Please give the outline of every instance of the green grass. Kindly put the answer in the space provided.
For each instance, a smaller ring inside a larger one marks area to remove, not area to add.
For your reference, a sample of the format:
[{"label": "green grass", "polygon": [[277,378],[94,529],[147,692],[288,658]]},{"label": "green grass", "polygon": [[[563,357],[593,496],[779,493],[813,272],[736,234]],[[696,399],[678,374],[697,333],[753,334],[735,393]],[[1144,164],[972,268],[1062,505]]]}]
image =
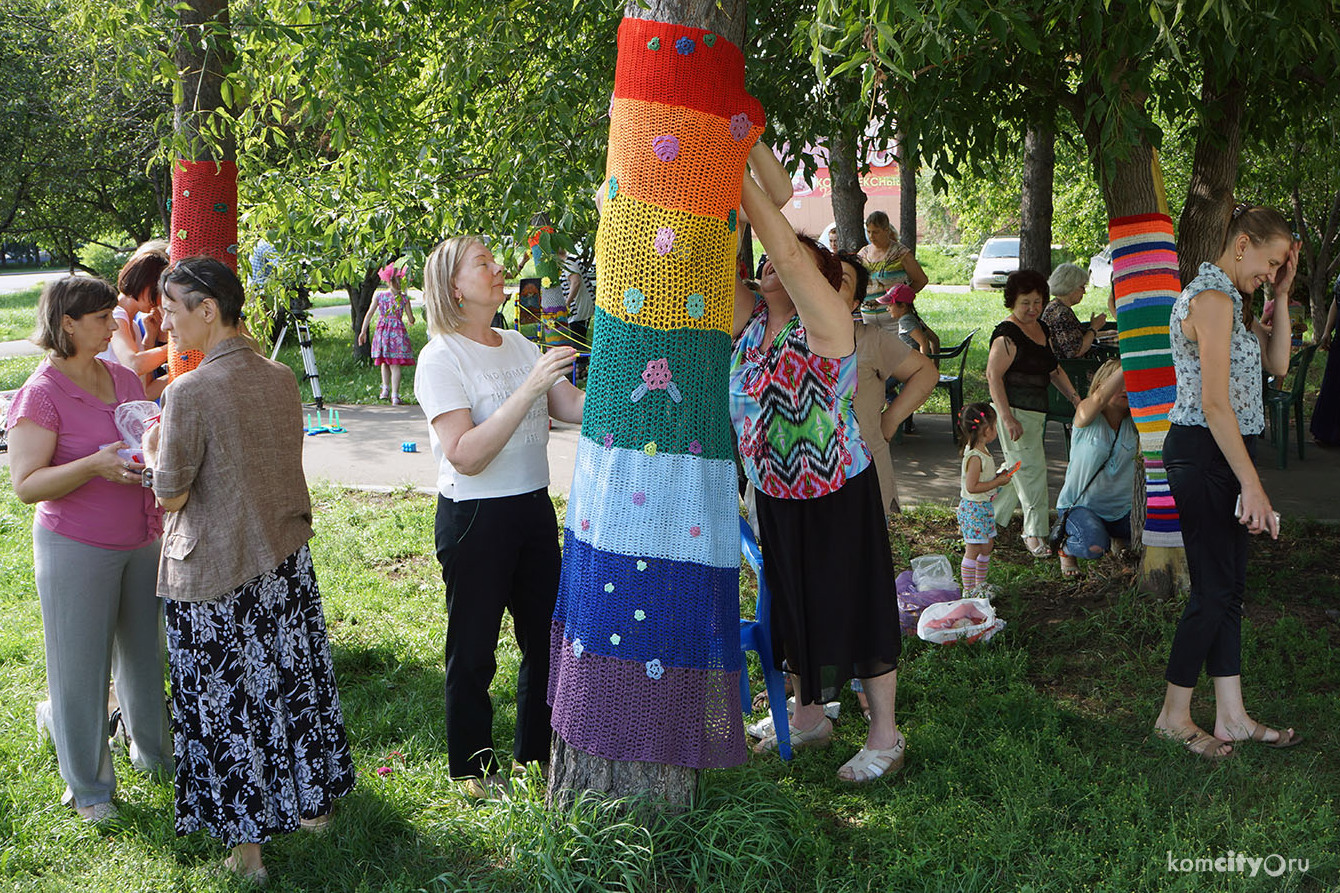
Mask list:
[{"label": "green grass", "polygon": [[[831,750],[802,753],[789,765],[772,756],[705,774],[694,809],[649,828],[631,824],[605,806],[587,803],[570,813],[548,812],[533,778],[509,801],[468,807],[448,779],[441,709],[443,617],[441,585],[432,550],[432,500],[412,494],[366,495],[321,488],[314,493],[317,536],[312,543],[359,781],[355,792],[339,804],[331,835],[287,835],[268,845],[266,857],[276,891],[697,891],[1034,890],[1328,890],[1340,883],[1340,834],[1335,795],[1340,779],[1334,730],[1340,720],[1340,663],[1332,659],[1336,627],[1324,617],[1340,590],[1334,563],[1340,531],[1293,523],[1278,544],[1254,542],[1244,645],[1246,698],[1264,720],[1299,725],[1308,741],[1289,752],[1247,746],[1230,762],[1213,766],[1147,737],[1162,691],[1162,664],[1181,605],[1134,593],[1129,568],[1105,559],[1082,582],[1062,581],[1052,563],[1034,563],[1008,535],[1001,540],[991,577],[1005,589],[997,607],[1010,626],[989,646],[936,647],[909,641],[900,673],[899,719],[910,743],[908,768],[897,778],[854,789],[833,776],[864,735],[849,693]],[[145,779],[115,758],[125,822],[104,830],[85,829],[58,802],[62,787],[53,752],[35,740],[31,709],[44,690],[40,612],[33,592],[29,508],[18,504],[0,476],[0,837],[0,887],[17,891],[241,890],[210,872],[224,851],[206,835],[173,836],[170,785]],[[1166,857],[1221,856],[1230,849],[1257,857],[1274,853],[1310,859],[1309,872],[1276,878],[1167,873]],[[959,548],[949,508],[929,505],[896,519],[890,528],[896,558]],[[494,690],[496,745],[510,751],[517,653],[505,620]],[[1194,709],[1203,722],[1213,709],[1202,691]]]},{"label": "green grass", "polygon": [[26,339],[32,335],[35,324],[35,311],[41,291],[40,286],[19,291],[0,294],[0,341],[6,341]]}]

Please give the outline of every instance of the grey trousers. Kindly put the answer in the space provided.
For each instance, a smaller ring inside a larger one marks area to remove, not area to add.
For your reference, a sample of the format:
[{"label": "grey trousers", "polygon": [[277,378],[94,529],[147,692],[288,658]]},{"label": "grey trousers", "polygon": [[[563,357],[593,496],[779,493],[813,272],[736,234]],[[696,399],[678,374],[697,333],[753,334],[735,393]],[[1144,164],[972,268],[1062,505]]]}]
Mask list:
[{"label": "grey trousers", "polygon": [[43,621],[48,684],[52,706],[52,732],[61,774],[67,786],[63,801],[82,808],[110,800],[116,787],[108,741],[107,711],[109,674],[114,678],[123,719],[132,742],[130,757],[137,769],[172,772],[172,753],[164,695],[165,633],[156,587],[160,541],[134,550],[113,550],[82,544],[35,524],[33,530],[35,576]]}]

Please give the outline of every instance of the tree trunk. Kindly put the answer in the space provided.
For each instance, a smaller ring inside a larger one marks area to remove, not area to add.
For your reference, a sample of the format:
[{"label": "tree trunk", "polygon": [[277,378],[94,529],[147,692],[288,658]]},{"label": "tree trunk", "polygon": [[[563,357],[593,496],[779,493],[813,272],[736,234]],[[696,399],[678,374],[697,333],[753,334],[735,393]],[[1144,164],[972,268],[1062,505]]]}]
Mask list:
[{"label": "tree trunk", "polygon": [[[655,612],[654,604],[672,606],[695,598],[715,609],[724,604],[705,588],[688,594],[660,569],[639,560],[638,597],[653,608],[640,619],[656,630],[667,660],[627,661],[608,649],[621,645],[621,635],[609,636],[609,644],[559,638],[551,668],[556,678],[548,803],[565,807],[585,791],[629,801],[630,808],[641,816],[688,806],[698,786],[698,769],[672,762],[723,766],[744,756],[742,726],[719,736],[722,757],[688,757],[683,735],[695,735],[707,742],[713,714],[740,724],[738,672],[697,668],[673,643],[711,632],[694,613]],[[571,609],[602,617],[607,598],[591,588],[584,575],[610,573],[631,557],[619,552],[615,538],[596,539],[606,515],[608,478],[620,468],[612,464],[616,443],[628,456],[621,485],[637,486],[647,526],[671,536],[684,535],[671,510],[681,496],[667,491],[638,453],[677,452],[692,486],[706,486],[716,472],[697,458],[707,458],[703,443],[679,444],[683,432],[663,421],[694,405],[707,406],[724,384],[729,364],[729,324],[724,330],[658,329],[649,323],[634,329],[631,319],[665,287],[655,270],[631,264],[621,245],[618,253],[596,236],[602,287],[598,287],[588,399],[579,449],[590,458],[595,470],[574,480],[565,527],[565,558],[555,617],[556,627]],[[646,9],[639,0],[628,0],[624,17],[707,29],[738,47],[744,46],[745,0],[652,0]],[[648,735],[648,741],[631,741],[614,731],[591,731],[598,725],[618,730],[660,698],[651,686],[680,674],[703,673],[710,684],[685,707],[673,734]],[[707,173],[737,204],[745,152],[756,140],[762,123],[743,115],[730,120],[736,148],[706,161]],[[653,230],[620,197],[618,176],[612,176],[600,226],[661,238],[669,229]],[[702,544],[731,542],[738,550],[738,518],[725,505],[705,511],[690,535]],[[631,400],[618,377],[645,361],[644,384],[656,362],[681,383],[652,395],[644,385]],[[734,270],[703,262],[694,269],[704,294],[728,293]],[[701,415],[704,440],[730,435],[724,400]],[[692,87],[695,98],[715,89],[739,91],[739,101],[759,117],[762,112],[743,91],[743,71],[738,84]],[[730,240],[709,234],[684,240],[689,253],[695,243],[724,248]],[[656,442],[626,440],[625,431],[637,426],[658,436]],[[590,512],[591,535],[584,541],[574,518]],[[604,427],[594,421],[593,405],[612,407]],[[729,311],[714,298],[705,312],[729,317]],[[659,37],[645,46],[652,51],[685,52],[659,45]],[[641,342],[610,346],[626,332]],[[737,219],[733,208],[725,220],[733,238]],[[625,290],[609,285],[621,279],[639,285]],[[626,673],[617,691],[609,685],[615,673]],[[573,740],[610,755],[601,756],[576,747]],[[709,373],[690,386],[695,367]],[[668,407],[654,417],[646,407],[663,404]],[[706,691],[726,693],[709,704]],[[684,562],[689,568],[706,567],[697,559]],[[668,245],[661,253],[680,263]],[[626,647],[642,632],[629,632]],[[665,755],[666,762],[643,761]],[[638,114],[665,115],[655,109]]]},{"label": "tree trunk", "polygon": [[354,340],[352,351],[355,357],[362,360],[371,360],[371,333],[366,343],[361,345],[357,344],[357,336],[361,329],[363,321],[368,311],[379,282],[378,267],[372,266],[367,269],[360,284],[348,283],[344,284],[350,299],[350,319]]},{"label": "tree trunk", "polygon": [[848,138],[847,134],[839,133],[831,136],[825,141],[829,152],[829,169],[832,183],[831,200],[837,230],[839,250],[855,251],[865,244],[864,213],[866,198],[860,183],[856,140]]},{"label": "tree trunk", "polygon": [[179,7],[181,32],[175,51],[175,61],[182,81],[183,99],[174,106],[174,130],[189,148],[180,156],[192,160],[234,160],[235,146],[231,128],[222,128],[223,134],[216,150],[210,150],[201,136],[204,121],[212,114],[225,108],[222,93],[222,86],[225,74],[233,65],[234,54],[229,29],[230,25],[228,0],[190,0]]},{"label": "tree trunk", "polygon": [[545,804],[552,808],[569,809],[582,793],[619,798],[629,798],[627,805],[630,817],[647,821],[667,811],[674,812],[689,807],[696,792],[699,776],[698,771],[655,763],[606,760],[583,752],[566,743],[558,734],[552,736],[550,779]]},{"label": "tree trunk", "polygon": [[1211,84],[1208,73],[1202,87],[1202,105],[1208,117],[1199,129],[1187,197],[1178,225],[1177,241],[1180,280],[1184,286],[1194,278],[1201,263],[1216,259],[1222,249],[1223,236],[1232,210],[1242,144],[1241,126],[1244,98],[1242,84],[1236,79],[1221,87]]},{"label": "tree trunk", "polygon": [[1021,196],[1020,269],[1034,270],[1046,276],[1051,274],[1051,253],[1055,157],[1054,152],[1055,133],[1052,124],[1035,123],[1029,126],[1025,138],[1024,161]]},{"label": "tree trunk", "polygon": [[912,139],[905,134],[899,134],[898,139],[898,151],[900,187],[899,242],[910,250],[915,252],[918,240],[917,211],[917,176],[919,168],[919,155]]}]

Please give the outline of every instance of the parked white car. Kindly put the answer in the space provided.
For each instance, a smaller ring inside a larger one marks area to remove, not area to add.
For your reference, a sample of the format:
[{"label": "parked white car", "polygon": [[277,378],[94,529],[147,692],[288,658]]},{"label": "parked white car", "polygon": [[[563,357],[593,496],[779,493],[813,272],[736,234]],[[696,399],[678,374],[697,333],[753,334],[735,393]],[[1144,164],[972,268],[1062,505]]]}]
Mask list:
[{"label": "parked white car", "polygon": [[1111,248],[1110,244],[1102,249],[1098,254],[1091,258],[1089,265],[1089,283],[1091,287],[1107,289],[1111,287],[1113,273]]},{"label": "parked white car", "polygon": [[986,240],[979,254],[969,256],[976,262],[970,281],[971,290],[981,290],[1004,287],[1008,275],[1019,269],[1019,237],[994,237]]}]

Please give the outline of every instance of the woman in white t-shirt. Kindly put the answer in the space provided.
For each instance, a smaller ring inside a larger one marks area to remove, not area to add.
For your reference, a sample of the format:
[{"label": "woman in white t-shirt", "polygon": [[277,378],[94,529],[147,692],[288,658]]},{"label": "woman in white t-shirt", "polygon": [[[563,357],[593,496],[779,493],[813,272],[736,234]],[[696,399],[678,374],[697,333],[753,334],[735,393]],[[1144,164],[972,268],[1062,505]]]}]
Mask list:
[{"label": "woman in white t-shirt", "polygon": [[516,331],[492,328],[491,321],[505,300],[503,269],[479,238],[455,237],[442,242],[431,252],[425,268],[424,299],[430,340],[419,355],[413,390],[430,424],[430,442],[440,470],[435,542],[445,584],[448,613],[445,684],[449,766],[452,777],[468,779],[467,792],[480,798],[502,783],[492,744],[492,709],[488,689],[496,669],[495,651],[504,608],[510,611],[522,658],[517,681],[516,763],[548,760],[551,711],[546,703],[551,625],[561,567],[556,518],[548,493],[547,441],[549,416],[574,424],[581,421],[585,395],[567,380],[576,356],[572,347],[558,347],[543,353]]}]

